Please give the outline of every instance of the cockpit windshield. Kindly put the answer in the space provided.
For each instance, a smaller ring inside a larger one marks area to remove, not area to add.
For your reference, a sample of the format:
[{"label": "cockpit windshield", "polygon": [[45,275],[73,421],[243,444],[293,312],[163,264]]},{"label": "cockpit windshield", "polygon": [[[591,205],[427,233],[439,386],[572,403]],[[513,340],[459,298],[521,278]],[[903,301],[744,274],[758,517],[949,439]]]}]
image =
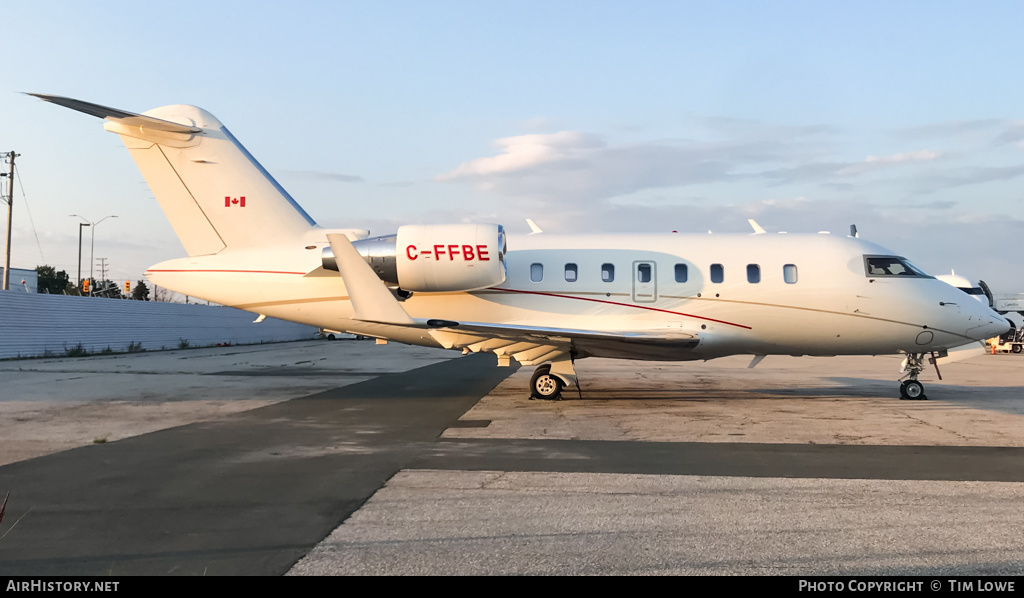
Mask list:
[{"label": "cockpit windshield", "polygon": [[869,256],[864,256],[865,260],[866,276],[871,277],[904,276],[923,277],[932,277],[903,257],[891,256]]}]

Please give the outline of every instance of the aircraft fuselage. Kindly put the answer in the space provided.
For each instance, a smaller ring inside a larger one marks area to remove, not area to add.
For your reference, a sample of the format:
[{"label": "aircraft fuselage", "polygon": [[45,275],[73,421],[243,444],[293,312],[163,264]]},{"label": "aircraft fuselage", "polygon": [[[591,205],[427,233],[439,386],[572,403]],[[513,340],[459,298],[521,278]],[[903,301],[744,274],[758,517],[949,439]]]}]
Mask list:
[{"label": "aircraft fuselage", "polygon": [[[583,343],[582,356],[667,360],[708,359],[736,353],[811,355],[920,353],[963,345],[1004,325],[996,314],[954,288],[927,275],[869,275],[864,256],[895,256],[891,251],[860,239],[822,234],[640,234],[560,235],[544,233],[509,238],[506,281],[498,286],[470,292],[417,293],[401,303],[411,317],[488,322],[523,326],[674,334],[693,333],[701,339],[697,348],[673,351],[670,346],[652,346],[641,343]],[[321,242],[311,241],[304,246],[267,248],[177,259],[153,267],[146,274],[155,284],[186,294],[257,313],[320,327],[430,346],[442,346],[428,331],[356,321],[339,273],[319,268]]]}]

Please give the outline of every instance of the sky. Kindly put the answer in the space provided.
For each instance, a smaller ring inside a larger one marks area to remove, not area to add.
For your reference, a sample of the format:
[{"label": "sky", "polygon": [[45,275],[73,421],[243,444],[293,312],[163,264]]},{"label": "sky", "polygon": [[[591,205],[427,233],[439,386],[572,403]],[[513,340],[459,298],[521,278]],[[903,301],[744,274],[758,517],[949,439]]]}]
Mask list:
[{"label": "sky", "polygon": [[88,271],[90,243],[114,280],[139,280],[150,264],[186,255],[119,138],[102,130],[101,120],[43,102],[22,92],[58,94],[139,113],[166,104],[195,104],[216,115],[321,226],[367,228],[374,234],[390,234],[403,224],[497,222],[513,233],[528,233],[527,217],[549,232],[750,232],[749,217],[769,231],[847,233],[854,223],[862,236],[914,261],[932,275],[950,272],[986,281],[996,293],[1024,293],[1024,35],[1024,4],[1017,2],[843,2],[534,1],[124,2],[61,2],[39,0],[3,4],[5,63],[0,80],[0,152],[18,152],[11,267],[53,266],[76,276],[79,222],[107,220],[85,233],[82,268]]}]

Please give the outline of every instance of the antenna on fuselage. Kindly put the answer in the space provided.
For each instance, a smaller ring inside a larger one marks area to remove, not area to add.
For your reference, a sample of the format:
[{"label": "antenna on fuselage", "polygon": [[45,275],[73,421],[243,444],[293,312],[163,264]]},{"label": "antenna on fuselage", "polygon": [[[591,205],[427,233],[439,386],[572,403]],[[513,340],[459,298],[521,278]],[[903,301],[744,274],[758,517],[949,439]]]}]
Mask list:
[{"label": "antenna on fuselage", "polygon": [[858,238],[858,233],[857,228],[855,224],[851,224],[850,227],[850,236],[856,238]]}]

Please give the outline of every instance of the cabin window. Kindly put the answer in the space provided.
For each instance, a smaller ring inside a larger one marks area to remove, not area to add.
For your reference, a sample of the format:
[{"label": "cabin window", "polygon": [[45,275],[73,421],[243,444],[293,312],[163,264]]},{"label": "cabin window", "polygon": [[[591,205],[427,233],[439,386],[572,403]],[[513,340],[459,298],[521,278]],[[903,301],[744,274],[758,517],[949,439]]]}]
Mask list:
[{"label": "cabin window", "polygon": [[578,270],[577,268],[577,264],[573,263],[569,263],[565,265],[564,275],[566,282],[575,282],[577,279]]},{"label": "cabin window", "polygon": [[606,263],[601,265],[601,278],[603,282],[613,282],[614,278],[615,268],[613,264],[610,263]]},{"label": "cabin window", "polygon": [[866,275],[870,277],[904,276],[915,277],[929,277],[929,275],[904,258],[893,256],[874,256],[866,255],[865,258]]},{"label": "cabin window", "polygon": [[724,279],[724,269],[722,264],[716,264],[718,263],[710,265],[710,278],[712,283],[722,283]]},{"label": "cabin window", "polygon": [[652,268],[651,264],[645,263],[637,265],[637,281],[641,283],[648,283],[652,281]]},{"label": "cabin window", "polygon": [[530,277],[531,281],[536,282],[541,282],[543,279],[543,265],[539,263],[535,263],[531,265],[530,272]]},{"label": "cabin window", "polygon": [[688,266],[685,264],[675,264],[674,270],[675,274],[675,281],[678,283],[683,283],[687,282],[688,278]]},{"label": "cabin window", "polygon": [[788,284],[795,284],[798,279],[798,275],[797,266],[793,264],[787,264],[783,266],[784,281]]},{"label": "cabin window", "polygon": [[755,284],[759,283],[761,278],[760,267],[756,264],[747,264],[747,275],[748,283]]}]

